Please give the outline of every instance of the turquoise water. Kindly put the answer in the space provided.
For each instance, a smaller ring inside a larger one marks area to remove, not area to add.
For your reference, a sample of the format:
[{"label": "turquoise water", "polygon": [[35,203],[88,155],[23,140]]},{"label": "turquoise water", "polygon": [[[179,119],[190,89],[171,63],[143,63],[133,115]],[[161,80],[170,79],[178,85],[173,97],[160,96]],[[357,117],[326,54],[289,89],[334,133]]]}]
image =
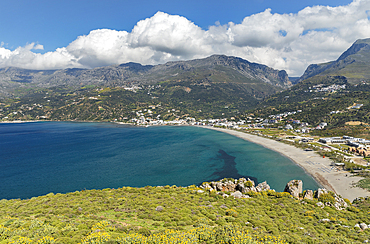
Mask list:
[{"label": "turquoise water", "polygon": [[288,159],[278,153],[228,134],[216,131],[190,126],[179,127],[163,126],[146,128],[118,125],[110,123],[38,122],[33,123],[9,124],[0,124],[0,198],[27,198],[46,194],[51,192],[62,193],[86,189],[118,188],[124,186],[142,187],[148,185],[173,185],[184,186],[227,177],[251,177],[258,182],[266,181],[275,190],[282,191],[289,180],[296,179],[303,180],[305,189],[314,189],[318,187],[317,183],[300,168]]}]

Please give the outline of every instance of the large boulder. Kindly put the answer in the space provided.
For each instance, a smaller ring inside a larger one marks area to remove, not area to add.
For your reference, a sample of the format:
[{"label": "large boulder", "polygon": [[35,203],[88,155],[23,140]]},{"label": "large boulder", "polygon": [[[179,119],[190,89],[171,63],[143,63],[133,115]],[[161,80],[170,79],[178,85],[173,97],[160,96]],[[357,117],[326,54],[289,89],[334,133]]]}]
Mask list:
[{"label": "large boulder", "polygon": [[232,193],[229,195],[235,198],[242,198],[243,196],[243,194],[239,191],[237,191]]},{"label": "large boulder", "polygon": [[236,186],[234,182],[229,181],[225,183],[223,183],[223,190],[221,191],[234,192],[236,187]]},{"label": "large boulder", "polygon": [[347,202],[340,196],[336,194],[334,194],[335,204],[334,202],[334,207],[338,210],[342,210],[347,208],[348,206]]},{"label": "large boulder", "polygon": [[359,225],[362,230],[368,229],[368,225],[364,223],[362,223]]},{"label": "large boulder", "polygon": [[288,182],[284,190],[284,192],[286,192],[290,193],[293,197],[298,198],[299,198],[299,194],[303,192],[302,191],[303,184],[301,180],[292,180]]},{"label": "large boulder", "polygon": [[[222,181],[215,182],[211,182],[210,186],[217,191],[221,191],[226,192],[224,191],[230,192],[234,192],[236,187],[236,186],[235,182],[231,181],[232,180],[226,181],[222,180]],[[201,186],[203,189],[205,184]]]},{"label": "large boulder", "polygon": [[270,186],[268,185],[266,181],[264,182],[263,182],[257,185],[256,188],[257,192],[265,191],[270,190]]},{"label": "large boulder", "polygon": [[315,194],[315,198],[319,199],[321,195],[326,194],[328,194],[328,191],[324,188],[318,188],[318,189]]},{"label": "large boulder", "polygon": [[236,187],[236,190],[242,192],[243,193],[247,192],[247,188],[244,183],[245,182],[239,182]]},{"label": "large boulder", "polygon": [[159,212],[163,211],[164,209],[164,207],[162,206],[157,206],[155,210]]},{"label": "large boulder", "polygon": [[311,190],[306,190],[304,195],[304,199],[311,200],[313,200],[313,191]]}]

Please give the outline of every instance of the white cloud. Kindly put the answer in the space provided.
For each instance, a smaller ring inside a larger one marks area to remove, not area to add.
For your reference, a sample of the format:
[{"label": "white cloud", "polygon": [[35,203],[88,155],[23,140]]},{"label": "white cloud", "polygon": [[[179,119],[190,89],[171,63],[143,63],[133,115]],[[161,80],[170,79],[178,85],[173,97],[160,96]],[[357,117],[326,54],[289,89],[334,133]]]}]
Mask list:
[{"label": "white cloud", "polygon": [[268,46],[279,50],[292,41],[298,38],[303,31],[305,29],[295,21],[295,16],[291,14],[289,15],[271,14],[271,9],[268,9],[263,12],[245,18],[241,24],[236,24],[230,23],[230,26],[228,30],[228,34],[232,43],[237,46],[263,47]]},{"label": "white cloud", "polygon": [[206,31],[184,17],[160,12],[151,17],[138,22],[131,32],[106,29],[93,30],[87,35],[80,36],[66,47],[61,47],[54,51],[41,54],[34,51],[44,49],[41,44],[27,44],[12,51],[0,45],[0,67],[13,66],[34,69],[51,69],[77,67],[93,68],[99,66],[132,62],[138,62],[144,64],[156,64],[171,61],[206,57],[212,54],[223,54],[241,57],[250,61],[262,63],[275,68],[287,70],[290,76],[300,76],[309,64],[335,60],[357,39],[370,38],[370,0],[354,0],[350,5],[336,7],[320,6],[307,7],[297,13],[283,14],[273,14],[269,8],[263,12],[248,16],[240,23],[230,23],[223,25],[216,23]]},{"label": "white cloud", "polygon": [[138,22],[130,34],[129,43],[132,48],[143,47],[151,48],[151,50],[174,56],[192,56],[205,51],[203,49],[207,45],[204,41],[207,32],[185,18],[180,16],[172,16],[165,13],[159,12],[152,17]]}]

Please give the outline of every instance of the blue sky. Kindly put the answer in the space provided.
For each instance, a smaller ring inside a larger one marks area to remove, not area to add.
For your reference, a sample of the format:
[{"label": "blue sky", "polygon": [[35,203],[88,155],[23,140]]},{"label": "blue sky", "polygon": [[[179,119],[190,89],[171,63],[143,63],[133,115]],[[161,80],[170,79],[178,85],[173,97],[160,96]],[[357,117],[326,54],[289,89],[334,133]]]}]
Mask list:
[{"label": "blue sky", "polygon": [[270,7],[273,13],[295,13],[308,6],[321,5],[337,6],[352,3],[348,0],[325,0],[317,1],[279,0],[239,0],[235,1],[217,0],[178,1],[174,0],[148,0],[144,1],[100,0],[64,0],[60,1],[52,0],[14,0],[10,1],[3,1],[0,6],[0,39],[8,48],[13,49],[33,42],[42,44],[45,51],[52,51],[59,47],[66,46],[78,36],[88,34],[91,30],[105,28],[130,31],[138,21],[153,16],[156,12],[160,11],[176,15],[184,16],[205,30],[218,21],[223,24],[230,22],[239,23],[247,16],[261,12]]},{"label": "blue sky", "polygon": [[[102,65],[108,65],[131,61],[152,64],[170,61],[205,57],[214,53],[238,56],[256,62],[262,63],[278,69],[285,69],[292,75],[300,75],[311,62],[327,61],[339,56],[355,39],[370,37],[366,10],[370,10],[369,0],[335,0],[308,1],[286,0],[279,1],[267,0],[235,0],[223,1],[217,0],[179,1],[159,0],[155,1],[83,0],[32,0],[13,0],[0,2],[0,67],[11,66],[39,69],[78,67],[92,68]],[[349,26],[359,27],[358,32],[349,31]],[[322,54],[315,56],[314,47]],[[311,44],[313,40],[321,43],[316,45]],[[137,25],[141,20],[142,26]]]}]

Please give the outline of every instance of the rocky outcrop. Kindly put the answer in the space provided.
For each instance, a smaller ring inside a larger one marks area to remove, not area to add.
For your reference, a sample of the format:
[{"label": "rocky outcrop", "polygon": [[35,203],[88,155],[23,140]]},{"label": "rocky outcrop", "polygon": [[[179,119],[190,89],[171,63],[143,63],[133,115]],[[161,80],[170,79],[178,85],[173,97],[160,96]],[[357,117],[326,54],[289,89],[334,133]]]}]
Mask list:
[{"label": "rocky outcrop", "polygon": [[298,198],[299,198],[299,194],[303,193],[302,192],[303,186],[303,184],[301,180],[290,180],[292,181],[288,182],[284,190],[284,192],[286,192],[290,193],[293,197]]},{"label": "rocky outcrop", "polygon": [[[260,183],[256,187],[254,181],[253,181],[249,179],[241,178],[239,179],[224,179],[220,181],[207,183],[209,182],[204,182],[200,187],[206,190],[212,191],[223,192],[231,192],[230,196],[233,196],[235,198],[241,198],[250,197],[244,194],[251,192],[260,192],[264,191],[271,190],[269,185],[265,182]],[[227,195],[228,196],[227,194],[223,194],[223,196]]]},{"label": "rocky outcrop", "polygon": [[346,209],[348,206],[347,202],[341,197],[339,195],[335,194],[334,195],[335,201],[333,205],[337,210],[339,210]]},{"label": "rocky outcrop", "polygon": [[340,196],[334,193],[335,192],[330,192],[323,188],[319,188],[315,193],[315,198],[319,200],[320,202],[318,203],[322,203],[322,207],[327,206],[332,206],[336,208],[338,210],[342,210],[347,208],[348,206],[347,202]]},{"label": "rocky outcrop", "polygon": [[237,191],[232,193],[229,195],[235,198],[242,198],[243,196],[243,194],[239,191]]},{"label": "rocky outcrop", "polygon": [[313,191],[311,190],[306,190],[303,198],[309,200],[313,200]]},{"label": "rocky outcrop", "polygon": [[[199,186],[204,190],[198,190],[198,193],[203,193],[205,190],[211,192],[216,192],[224,197],[245,198],[249,198],[248,192],[254,192],[275,191],[270,188],[266,181],[258,184],[259,185],[255,186],[255,182],[249,179],[242,178],[238,179],[233,179],[229,178],[218,181],[210,182],[204,182]],[[292,197],[303,200],[302,201],[303,204],[304,200],[318,200],[316,206],[323,208],[326,206],[334,207],[338,210],[346,209],[348,206],[347,202],[340,196],[323,188],[319,188],[317,191],[307,190],[304,193],[302,198],[302,194],[303,182],[300,180],[293,180],[288,182],[285,188],[284,192],[288,192]],[[359,199],[356,201],[360,201],[363,199]]]},{"label": "rocky outcrop", "polygon": [[256,190],[258,192],[260,192],[270,190],[270,186],[268,185],[266,181],[264,182],[263,182],[257,185]]},{"label": "rocky outcrop", "polygon": [[322,188],[318,188],[318,189],[315,194],[315,198],[318,198],[316,199],[320,198],[320,196],[324,195],[322,194],[327,194],[328,192],[326,189]]},{"label": "rocky outcrop", "polygon": [[360,230],[365,230],[369,228],[370,228],[370,224],[368,225],[364,223],[360,223],[362,224],[357,224],[353,227],[358,228],[362,229]]},{"label": "rocky outcrop", "polygon": [[163,211],[164,207],[163,209],[163,206],[157,206],[155,210],[159,212]]}]

